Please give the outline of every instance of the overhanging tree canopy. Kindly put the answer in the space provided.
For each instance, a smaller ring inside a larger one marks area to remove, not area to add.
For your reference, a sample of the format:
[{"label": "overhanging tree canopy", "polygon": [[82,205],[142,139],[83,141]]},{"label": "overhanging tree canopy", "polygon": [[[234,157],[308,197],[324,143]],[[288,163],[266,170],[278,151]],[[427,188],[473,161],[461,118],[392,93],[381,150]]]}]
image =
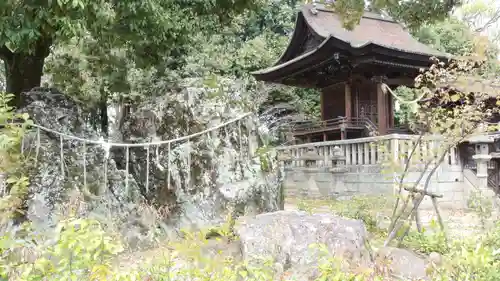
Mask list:
[{"label": "overhanging tree canopy", "polygon": [[17,95],[40,84],[45,58],[50,54],[52,46],[57,42],[63,42],[70,39],[90,36],[104,46],[124,47],[129,51],[129,55],[139,64],[146,64],[160,60],[186,41],[186,36],[180,36],[200,28],[210,28],[210,26],[200,26],[207,23],[196,19],[207,17],[225,19],[248,8],[254,7],[259,0],[242,0],[190,1],[172,0],[168,1],[152,0],[148,1],[136,0],[68,0],[28,1],[6,0],[0,2],[0,57],[5,63],[7,91]]},{"label": "overhanging tree canopy", "polygon": [[[151,0],[147,1],[135,0],[63,0],[30,1],[6,0],[0,2],[0,57],[5,63],[7,90],[19,96],[20,92],[39,86],[46,57],[51,53],[54,44],[77,38],[90,37],[104,47],[123,48],[128,52],[127,56],[140,66],[156,63],[174,53],[179,55],[179,46],[186,45],[189,40],[189,35],[198,30],[208,30],[213,27],[214,19],[225,20],[247,9],[267,5],[267,0],[216,0],[212,1],[198,0]],[[459,2],[450,0],[415,0],[402,2],[394,0],[375,0],[371,5],[376,9],[386,9],[399,18],[404,18],[411,25],[445,16]],[[346,26],[352,26],[358,22],[365,5],[364,0],[338,0],[333,4],[336,10],[343,15]]]}]

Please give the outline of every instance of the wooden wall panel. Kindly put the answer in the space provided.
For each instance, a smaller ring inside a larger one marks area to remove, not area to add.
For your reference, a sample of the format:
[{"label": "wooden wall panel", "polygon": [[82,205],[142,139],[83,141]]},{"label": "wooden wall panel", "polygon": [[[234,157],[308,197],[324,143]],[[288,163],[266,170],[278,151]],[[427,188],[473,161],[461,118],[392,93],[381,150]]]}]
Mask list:
[{"label": "wooden wall panel", "polygon": [[322,100],[323,104],[323,120],[326,120],[336,118],[340,116],[345,116],[345,105],[344,86],[343,82],[323,89],[322,88],[323,98]]},{"label": "wooden wall panel", "polygon": [[354,107],[355,117],[367,117],[376,123],[377,117],[377,101],[376,88],[374,83],[369,80],[359,78],[353,81],[353,96],[355,100]]}]

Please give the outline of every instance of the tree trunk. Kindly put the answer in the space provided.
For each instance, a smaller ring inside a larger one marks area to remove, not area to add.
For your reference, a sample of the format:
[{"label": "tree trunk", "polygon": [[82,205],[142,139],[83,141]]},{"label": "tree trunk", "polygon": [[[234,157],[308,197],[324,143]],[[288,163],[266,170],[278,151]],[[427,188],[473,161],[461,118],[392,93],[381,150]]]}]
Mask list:
[{"label": "tree trunk", "polygon": [[0,46],[0,58],[4,60],[6,79],[6,92],[14,94],[15,98],[10,104],[20,108],[23,104],[21,94],[22,92],[31,90],[32,88],[40,86],[45,59],[50,53],[50,47],[53,41],[42,38],[36,42],[34,50],[30,53],[24,52],[16,53],[11,51],[4,46]]},{"label": "tree trunk", "polygon": [[5,61],[6,85],[6,92],[16,95],[11,105],[18,107],[22,106],[23,103],[21,93],[32,89],[32,88],[40,86],[45,57],[23,54],[14,54],[11,59]]}]

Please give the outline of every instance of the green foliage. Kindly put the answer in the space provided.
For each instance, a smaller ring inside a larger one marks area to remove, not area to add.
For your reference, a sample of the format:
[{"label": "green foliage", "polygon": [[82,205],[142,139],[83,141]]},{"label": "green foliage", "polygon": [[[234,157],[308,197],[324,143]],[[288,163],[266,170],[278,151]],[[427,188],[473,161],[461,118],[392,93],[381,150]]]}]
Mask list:
[{"label": "green foliage", "polygon": [[[250,263],[236,260],[224,252],[237,237],[231,231],[231,220],[217,229],[210,229],[193,232],[185,231],[182,239],[168,243],[168,247],[158,249],[150,263],[142,258],[134,259],[134,266],[120,265],[123,260],[119,257],[124,251],[120,237],[97,221],[71,217],[58,223],[55,229],[35,232],[29,224],[24,224],[21,231],[4,233],[0,238],[0,280],[24,281],[49,280],[129,281],[146,280],[156,281],[165,280],[210,280],[214,281],[233,280],[265,281],[272,280],[292,280],[284,275],[278,276],[273,268],[271,259],[264,257],[259,261]],[[440,281],[455,280],[459,281],[474,280],[498,280],[500,272],[498,252],[500,237],[498,228],[486,235],[469,240],[446,241],[439,233],[431,233],[411,234],[407,240],[407,246],[423,253],[438,252],[443,254],[444,263],[433,268],[431,280]],[[386,264],[380,264],[370,269],[365,269],[333,256],[323,244],[314,244],[309,246],[317,255],[319,277],[314,280],[363,281],[387,280],[389,271]],[[220,251],[210,251],[217,244]],[[368,205],[357,200],[355,204]],[[215,232],[219,235],[210,235]]]},{"label": "green foliage", "polygon": [[319,1],[325,3],[329,3],[328,5],[334,8],[341,16],[344,22],[344,27],[350,29],[354,28],[359,22],[365,8],[377,11],[383,10],[387,12],[396,19],[404,23],[409,27],[414,29],[421,25],[426,23],[445,19],[455,6],[459,5],[461,1],[422,0],[399,1],[387,0],[378,0],[370,1],[367,8],[365,0],[338,0],[336,1]]},{"label": "green foliage", "polygon": [[450,249],[450,245],[445,233],[439,229],[437,223],[433,220],[430,224],[430,231],[427,231],[424,227],[421,232],[411,232],[406,238],[404,242],[405,246],[415,250],[416,251],[421,253],[428,254],[435,252],[440,254],[444,254],[449,253]]},{"label": "green foliage", "polygon": [[327,249],[325,245],[319,244],[312,244],[309,248],[317,250],[319,263],[318,267],[320,275],[315,281],[381,281],[388,277],[383,275],[383,272],[379,272],[375,270],[368,269],[363,272],[355,273],[345,270],[346,266],[351,266],[353,265],[345,264],[342,260],[331,255],[331,252]]},{"label": "green foliage", "polygon": [[477,237],[473,237],[469,239],[461,240],[457,240],[450,244],[450,252],[445,257],[446,262],[442,267],[435,269],[434,280],[438,281],[453,280],[472,280],[491,281],[500,279],[500,252],[498,251],[500,244],[490,244],[491,240],[489,240],[493,235],[498,243],[499,230],[498,227],[485,236]]},{"label": "green foliage", "polygon": [[360,220],[364,222],[366,227],[368,231],[374,233],[378,233],[382,232],[377,222],[377,218],[382,210],[387,207],[389,202],[387,197],[379,196],[354,196],[349,200],[335,201],[330,204],[330,209],[336,214],[345,217]]},{"label": "green foliage", "polygon": [[270,155],[272,151],[270,147],[265,145],[258,148],[257,149],[256,153],[259,158],[260,162],[261,170],[265,172],[268,172],[272,170],[273,169],[271,159],[271,155]]},{"label": "green foliage", "polygon": [[298,210],[306,212],[309,214],[312,214],[314,210],[314,207],[309,203],[305,201],[299,201],[299,203],[297,205]]},{"label": "green foliage", "polygon": [[29,182],[27,177],[24,174],[26,168],[30,166],[27,162],[27,160],[21,152],[21,143],[23,137],[29,129],[29,127],[32,123],[27,114],[21,114],[15,113],[9,103],[14,96],[10,94],[0,93],[0,125],[3,125],[0,129],[0,173],[6,177],[4,183],[0,183],[0,185],[6,185],[7,189],[5,194],[0,199],[0,225],[11,219],[23,216],[23,209],[25,200],[27,196]]},{"label": "green foliage", "polygon": [[169,49],[184,42],[185,37],[177,35],[192,32],[194,28],[200,28],[200,22],[193,21],[193,16],[202,17],[218,15],[220,19],[225,19],[256,5],[259,1],[235,0],[219,0],[210,2],[202,1],[150,1],[146,2],[133,0],[121,1],[95,0],[76,0],[72,1],[64,0],[43,2],[20,2],[8,0],[0,4],[0,19],[2,23],[0,27],[0,46],[5,46],[14,52],[33,52],[40,41],[62,41],[76,37],[81,37],[87,34],[99,40],[104,44],[115,46],[131,46],[133,51],[128,55],[133,55],[137,58],[149,58],[159,55],[156,51]]},{"label": "green foliage", "polygon": [[479,216],[483,228],[483,230],[486,226],[487,219],[491,217],[493,209],[493,204],[492,199],[486,197],[479,191],[474,190],[471,193],[467,201],[467,206],[472,210]]},{"label": "green foliage", "polygon": [[[0,275],[11,280],[27,281],[46,280],[83,280],[107,280],[111,275],[112,258],[123,250],[119,239],[105,232],[101,224],[94,220],[72,218],[61,222],[55,228],[47,233],[38,234],[28,224],[23,225],[22,233],[8,233],[0,237],[0,254],[2,258]],[[30,253],[27,255],[22,253]]]},{"label": "green foliage", "polygon": [[[399,104],[399,108],[395,110],[394,119],[395,117],[395,124],[400,125],[407,125],[411,124],[414,120],[416,112],[418,109],[418,103],[402,103],[395,101]],[[394,93],[400,98],[405,101],[413,101],[416,97],[417,92],[413,89],[405,86],[400,86],[394,90]]]},{"label": "green foliage", "polygon": [[464,22],[454,17],[450,17],[445,20],[421,26],[413,35],[420,41],[438,50],[457,56],[479,56],[484,58],[487,62],[481,67],[482,75],[495,74],[498,70],[498,65],[497,60],[498,52],[498,48],[490,38],[480,35]]},{"label": "green foliage", "polygon": [[475,48],[474,41],[474,35],[468,26],[464,23],[455,18],[449,18],[444,21],[432,24],[422,26],[414,35],[417,38],[422,42],[438,50],[456,55],[467,55],[473,53]]}]

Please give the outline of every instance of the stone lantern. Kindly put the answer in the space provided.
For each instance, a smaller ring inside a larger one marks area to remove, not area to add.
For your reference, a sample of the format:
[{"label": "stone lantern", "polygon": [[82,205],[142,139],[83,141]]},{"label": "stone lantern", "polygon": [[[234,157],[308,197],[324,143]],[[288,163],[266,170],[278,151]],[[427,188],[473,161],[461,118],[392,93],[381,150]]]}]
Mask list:
[{"label": "stone lantern", "polygon": [[300,157],[299,156],[299,160],[303,160],[305,164],[305,168],[318,168],[317,161],[325,160],[324,159],[324,157],[320,156],[314,148],[309,148],[307,152],[305,153]]},{"label": "stone lantern", "polygon": [[310,148],[307,152],[302,155],[296,160],[304,161],[306,166],[299,169],[295,168],[298,173],[302,172],[305,177],[305,182],[302,182],[301,185],[300,192],[302,196],[310,198],[321,198],[322,196],[318,186],[317,178],[320,177],[322,171],[319,168],[317,162],[325,159],[321,156],[320,156],[314,148]]},{"label": "stone lantern", "polygon": [[488,163],[492,157],[489,153],[489,145],[495,141],[491,136],[485,135],[480,135],[478,136],[474,136],[469,139],[469,143],[474,145],[476,154],[473,157],[477,164],[477,176],[479,181],[480,189],[487,189],[488,167]]},{"label": "stone lantern", "polygon": [[329,157],[332,163],[332,168],[329,170],[333,173],[342,173],[347,172],[347,170],[345,166],[346,160],[346,158],[343,153],[340,147],[336,145],[333,149],[333,156]]},{"label": "stone lantern", "polygon": [[490,155],[489,147],[495,140],[493,136],[489,135],[477,135],[479,136],[474,136],[469,139],[469,143],[475,146],[475,150],[476,154],[472,156],[475,161],[477,166],[477,170],[476,175],[478,180],[478,184],[477,189],[482,197],[492,201],[494,207],[493,212],[495,216],[498,215],[498,208],[496,205],[496,199],[497,197],[494,191],[488,187],[488,162],[492,159],[492,155]]},{"label": "stone lantern", "polygon": [[347,170],[346,165],[346,158],[342,151],[342,150],[339,146],[335,146],[333,150],[333,154],[330,158],[332,162],[332,168],[330,169],[331,175],[331,184],[329,188],[329,196],[336,198],[340,198],[349,195],[345,182]]}]

